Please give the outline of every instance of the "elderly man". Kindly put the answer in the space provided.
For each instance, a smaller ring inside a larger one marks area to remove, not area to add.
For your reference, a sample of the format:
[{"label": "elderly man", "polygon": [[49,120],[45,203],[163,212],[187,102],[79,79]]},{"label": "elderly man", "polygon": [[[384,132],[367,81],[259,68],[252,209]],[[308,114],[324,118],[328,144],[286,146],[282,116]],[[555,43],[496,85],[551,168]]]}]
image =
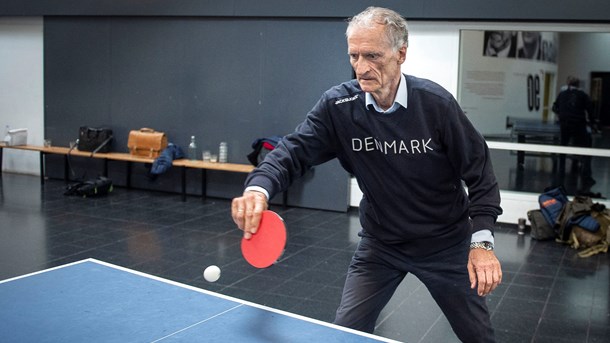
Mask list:
[{"label": "elderly man", "polygon": [[364,195],[360,204],[361,240],[349,267],[341,302],[336,314],[335,324],[373,333],[377,318],[407,273],[412,273],[424,283],[461,340],[469,342],[493,342],[494,335],[484,297],[497,287],[502,278],[501,266],[493,251],[495,221],[501,212],[499,192],[485,141],[468,120],[451,94],[433,82],[400,73],[405,61],[408,43],[407,22],[397,13],[387,9],[371,7],[351,19],[346,32],[349,58],[357,78],[327,90],[296,130],[283,138],[281,142],[247,178],[244,194],[232,201],[232,217],[247,239],[256,232],[262,210],[267,209],[269,198],[287,188],[292,180],[302,175],[310,167],[337,158],[345,169],[355,176]]}]

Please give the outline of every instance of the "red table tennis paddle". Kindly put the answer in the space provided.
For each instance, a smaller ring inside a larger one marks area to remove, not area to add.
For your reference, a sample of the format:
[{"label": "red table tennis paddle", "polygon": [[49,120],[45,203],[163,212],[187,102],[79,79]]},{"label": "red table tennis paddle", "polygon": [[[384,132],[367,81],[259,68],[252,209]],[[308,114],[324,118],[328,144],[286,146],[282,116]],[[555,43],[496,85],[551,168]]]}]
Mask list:
[{"label": "red table tennis paddle", "polygon": [[267,209],[262,214],[261,220],[257,232],[249,239],[242,238],[241,245],[242,254],[248,263],[257,268],[267,268],[276,262],[283,254],[287,238],[287,235],[283,219],[276,213]]}]

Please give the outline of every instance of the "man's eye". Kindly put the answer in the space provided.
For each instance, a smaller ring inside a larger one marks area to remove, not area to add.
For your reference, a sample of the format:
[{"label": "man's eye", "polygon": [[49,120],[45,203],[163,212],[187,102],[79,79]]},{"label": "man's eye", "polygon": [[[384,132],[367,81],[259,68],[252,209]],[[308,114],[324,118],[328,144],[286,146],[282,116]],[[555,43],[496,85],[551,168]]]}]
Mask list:
[{"label": "man's eye", "polygon": [[378,58],[379,56],[380,55],[376,54],[370,53],[372,54],[367,54],[367,59],[374,60]]}]

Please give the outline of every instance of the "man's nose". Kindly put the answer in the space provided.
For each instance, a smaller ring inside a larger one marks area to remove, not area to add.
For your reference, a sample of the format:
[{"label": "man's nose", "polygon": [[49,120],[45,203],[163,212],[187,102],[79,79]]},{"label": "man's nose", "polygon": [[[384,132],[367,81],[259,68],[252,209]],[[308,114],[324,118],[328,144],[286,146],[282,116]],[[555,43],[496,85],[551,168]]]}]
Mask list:
[{"label": "man's nose", "polygon": [[369,71],[369,66],[367,62],[364,59],[360,58],[354,62],[354,68],[356,75],[362,75]]}]

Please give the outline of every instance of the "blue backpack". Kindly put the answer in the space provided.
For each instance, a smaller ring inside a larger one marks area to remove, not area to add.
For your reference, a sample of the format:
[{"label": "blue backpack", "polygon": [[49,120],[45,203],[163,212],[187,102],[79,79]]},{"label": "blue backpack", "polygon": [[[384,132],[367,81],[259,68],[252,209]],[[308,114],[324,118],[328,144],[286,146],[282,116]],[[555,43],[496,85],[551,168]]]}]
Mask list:
[{"label": "blue backpack", "polygon": [[538,200],[542,214],[547,222],[552,228],[556,228],[558,224],[558,220],[566,205],[569,201],[566,194],[564,187],[560,186],[555,188],[547,189],[544,193],[540,194]]}]

